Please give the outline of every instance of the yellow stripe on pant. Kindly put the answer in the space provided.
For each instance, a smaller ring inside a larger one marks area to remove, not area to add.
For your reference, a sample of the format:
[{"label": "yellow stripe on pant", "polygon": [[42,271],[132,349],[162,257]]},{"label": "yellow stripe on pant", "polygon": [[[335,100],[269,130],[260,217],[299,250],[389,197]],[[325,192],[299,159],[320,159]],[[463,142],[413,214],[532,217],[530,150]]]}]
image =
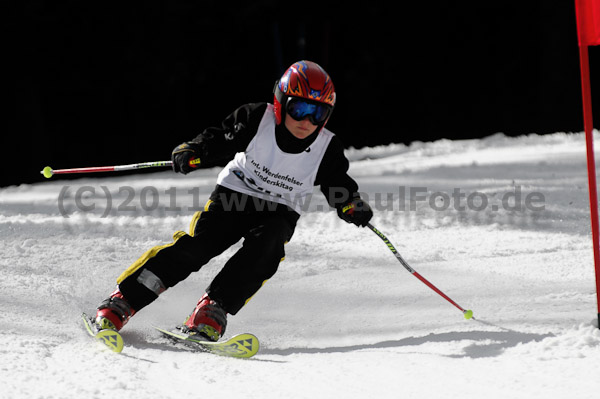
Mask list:
[{"label": "yellow stripe on pant", "polygon": [[138,270],[145,265],[148,260],[156,256],[160,250],[167,248],[175,244],[177,240],[188,234],[182,231],[176,231],[173,236],[173,242],[168,244],[154,247],[148,250],[118,277],[117,284],[119,284]]},{"label": "yellow stripe on pant", "polygon": [[210,206],[213,202],[212,200],[208,200],[205,206],[203,211],[199,211],[195,212],[190,223],[189,229],[190,233],[189,233],[193,238],[194,234],[196,225],[201,216],[202,212],[208,212]]},{"label": "yellow stripe on pant", "polygon": [[[182,231],[176,231],[173,236],[173,242],[169,244],[154,247],[147,251],[118,277],[117,284],[119,284],[144,266],[148,260],[156,256],[160,250],[167,248],[175,244],[177,240],[187,234]],[[190,223],[190,234],[193,238],[196,225],[203,211],[196,211],[194,214]],[[208,211],[210,204],[214,201],[208,200],[204,208],[204,212]]]}]

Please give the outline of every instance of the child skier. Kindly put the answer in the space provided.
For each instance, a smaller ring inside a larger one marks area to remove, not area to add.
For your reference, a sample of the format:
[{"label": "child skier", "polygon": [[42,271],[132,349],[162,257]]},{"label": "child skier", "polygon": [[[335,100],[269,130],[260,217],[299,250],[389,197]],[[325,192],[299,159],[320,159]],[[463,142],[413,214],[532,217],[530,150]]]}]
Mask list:
[{"label": "child skier", "polygon": [[364,227],[372,217],[372,209],[359,197],[357,184],[347,173],[349,163],[344,155],[342,141],[324,127],[331,115],[336,101],[334,86],[328,74],[318,64],[308,61],[298,61],[286,70],[274,88],[274,104],[257,103],[241,106],[225,119],[220,127],[207,128],[194,139],[176,147],[172,153],[173,171],[186,174],[199,168],[211,167],[224,161],[230,161],[217,177],[217,184],[202,212],[196,212],[192,218],[189,234],[176,232],[172,243],[150,249],[120,275],[116,290],[98,306],[95,321],[98,328],[120,330],[134,314],[152,302],[163,292],[186,278],[209,261],[243,238],[243,246],[228,260],[209,286],[184,324],[178,328],[184,333],[216,342],[225,332],[228,314],[235,315],[276,271],[284,256],[284,244],[291,239],[306,196],[311,194],[313,186],[319,185],[328,202],[346,222]]}]

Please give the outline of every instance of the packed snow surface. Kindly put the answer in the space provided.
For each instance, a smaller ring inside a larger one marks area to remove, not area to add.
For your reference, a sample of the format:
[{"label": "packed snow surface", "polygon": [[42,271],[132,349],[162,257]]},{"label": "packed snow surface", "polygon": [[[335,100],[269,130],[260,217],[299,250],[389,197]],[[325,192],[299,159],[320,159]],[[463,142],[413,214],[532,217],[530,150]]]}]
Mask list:
[{"label": "packed snow surface", "polygon": [[137,314],[121,332],[126,344],[120,356],[99,348],[82,329],[81,311],[91,312],[114,289],[116,277],[149,248],[171,242],[173,232],[187,229],[193,211],[201,209],[216,180],[218,169],[201,170],[186,176],[165,172],[121,175],[97,174],[70,181],[59,176],[33,184],[0,188],[0,393],[1,398],[433,398],[596,398],[600,389],[600,331],[595,323],[597,310],[587,182],[584,134],[559,133],[510,138],[500,134],[479,140],[441,141],[348,150],[352,173],[375,212],[372,223],[392,241],[407,263],[461,306],[474,311],[475,320],[464,320],[463,313],[408,272],[373,232],[344,223],[327,205],[317,189],[306,208],[277,273],[237,315],[229,318],[228,333],[252,332],[261,339],[261,351],[250,361],[189,352],[169,345],[150,326],[172,327],[185,319],[212,278],[239,243]]}]

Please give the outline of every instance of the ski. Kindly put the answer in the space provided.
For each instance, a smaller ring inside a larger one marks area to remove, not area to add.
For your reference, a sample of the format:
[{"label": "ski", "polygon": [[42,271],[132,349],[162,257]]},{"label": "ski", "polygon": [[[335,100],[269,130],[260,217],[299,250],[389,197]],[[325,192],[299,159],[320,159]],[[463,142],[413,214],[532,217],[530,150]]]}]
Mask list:
[{"label": "ski", "polygon": [[158,331],[175,343],[181,343],[196,350],[221,356],[240,358],[249,358],[255,355],[259,349],[259,341],[257,337],[248,333],[239,334],[231,338],[226,341],[220,342],[205,341],[192,338],[182,332],[170,331],[154,326],[153,327]]},{"label": "ski", "polygon": [[87,331],[95,340],[103,344],[107,348],[116,353],[120,353],[122,351],[124,343],[122,338],[120,334],[115,330],[111,329],[107,329],[99,330],[95,324],[93,318],[82,312],[82,318]]}]

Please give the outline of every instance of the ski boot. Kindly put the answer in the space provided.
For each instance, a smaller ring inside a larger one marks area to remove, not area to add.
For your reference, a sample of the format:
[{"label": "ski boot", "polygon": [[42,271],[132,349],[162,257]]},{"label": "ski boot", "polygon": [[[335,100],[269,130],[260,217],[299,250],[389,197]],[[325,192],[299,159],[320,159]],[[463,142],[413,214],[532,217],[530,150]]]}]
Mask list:
[{"label": "ski boot", "polygon": [[124,298],[118,287],[111,295],[98,306],[95,321],[95,326],[100,330],[104,330],[109,329],[119,331],[136,312]]},{"label": "ski boot", "polygon": [[190,337],[216,342],[222,337],[225,331],[227,322],[227,312],[216,302],[209,297],[208,294],[205,294],[199,301],[194,310],[183,325],[178,327],[179,330]]}]

